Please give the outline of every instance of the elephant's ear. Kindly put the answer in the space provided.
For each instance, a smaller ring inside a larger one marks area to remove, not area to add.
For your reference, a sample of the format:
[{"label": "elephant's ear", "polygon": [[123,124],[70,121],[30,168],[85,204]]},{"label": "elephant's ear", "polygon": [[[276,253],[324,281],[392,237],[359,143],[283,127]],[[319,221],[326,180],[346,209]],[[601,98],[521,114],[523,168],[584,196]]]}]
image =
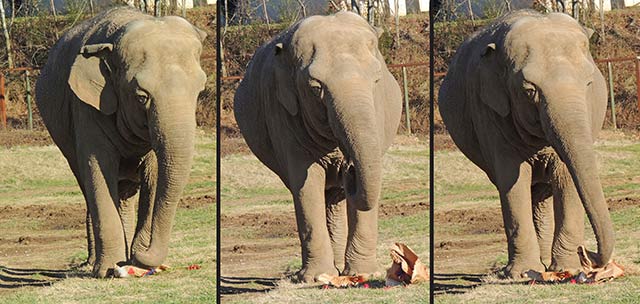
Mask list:
[{"label": "elephant's ear", "polygon": [[199,28],[194,26],[193,27],[197,34],[201,42],[204,42],[207,36],[207,33]]},{"label": "elephant's ear", "polygon": [[506,85],[504,81],[499,74],[501,65],[498,61],[494,43],[492,43],[487,45],[482,55],[478,69],[480,97],[483,102],[502,117],[506,117],[510,111],[510,105]]},{"label": "elephant's ear", "polygon": [[276,43],[275,50],[276,62],[274,65],[274,78],[275,83],[276,97],[290,115],[294,116],[298,114],[298,100],[295,90],[295,83],[292,77],[291,72],[286,69],[283,62],[284,60],[282,53],[283,53],[283,47],[282,43]]},{"label": "elephant's ear", "polygon": [[100,111],[104,114],[109,115],[115,113],[117,106],[117,99],[111,79],[111,71],[103,57],[113,50],[113,45],[109,43],[86,45],[81,48],[80,52],[76,57],[71,68],[68,83],[75,94],[80,100]]}]

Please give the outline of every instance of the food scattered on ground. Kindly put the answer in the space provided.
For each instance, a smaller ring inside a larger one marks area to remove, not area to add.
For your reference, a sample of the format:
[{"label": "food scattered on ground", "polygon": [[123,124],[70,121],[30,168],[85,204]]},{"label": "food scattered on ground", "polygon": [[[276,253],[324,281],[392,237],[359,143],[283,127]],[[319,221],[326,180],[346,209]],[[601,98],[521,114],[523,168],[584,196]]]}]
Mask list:
[{"label": "food scattered on ground", "polygon": [[[317,280],[325,284],[325,288],[328,288],[328,286],[341,287],[356,287],[366,282],[368,278],[362,275],[346,276],[337,276],[325,274],[321,274]],[[364,288],[369,287],[363,285]]]},{"label": "food scattered on ground", "polygon": [[607,263],[604,267],[600,267],[595,262],[597,254],[586,250],[585,246],[578,246],[578,253],[583,268],[584,269],[576,274],[567,271],[561,272],[545,272],[541,273],[533,271],[529,271],[527,274],[532,280],[532,284],[536,282],[570,283],[573,284],[586,284],[607,282],[624,275],[624,268],[613,260]]},{"label": "food scattered on ground", "polygon": [[429,274],[427,266],[421,262],[416,253],[403,243],[396,243],[391,249],[390,255],[393,261],[392,266],[387,271],[386,286],[394,286],[410,284],[415,284],[428,281],[429,279]]},{"label": "food scattered on ground", "polygon": [[138,267],[131,265],[125,265],[120,267],[116,265],[114,267],[114,277],[119,278],[124,278],[133,276],[134,277],[141,277],[153,275],[169,269],[169,266],[163,264],[155,268],[147,269]]}]

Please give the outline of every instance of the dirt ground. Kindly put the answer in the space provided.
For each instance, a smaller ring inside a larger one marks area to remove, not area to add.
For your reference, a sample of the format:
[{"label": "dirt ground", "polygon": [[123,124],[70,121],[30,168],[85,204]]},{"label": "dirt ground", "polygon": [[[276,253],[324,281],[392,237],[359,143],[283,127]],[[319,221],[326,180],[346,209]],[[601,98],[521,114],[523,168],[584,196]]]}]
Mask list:
[{"label": "dirt ground", "polygon": [[[18,206],[0,206],[0,222],[7,223],[16,219],[22,222],[14,227],[8,226],[0,227],[0,297],[3,292],[10,292],[17,287],[49,285],[58,280],[69,277],[85,277],[90,275],[89,268],[78,268],[84,260],[80,257],[71,261],[58,258],[62,252],[86,250],[85,214],[86,210],[84,204],[44,205],[31,205],[27,204]],[[198,197],[187,197],[180,200],[179,209],[193,209],[214,203],[215,198],[211,194]],[[41,276],[35,280],[33,276]]]},{"label": "dirt ground", "polygon": [[36,146],[42,146],[54,144],[53,143],[50,136],[47,131],[43,130],[37,130],[31,131],[16,129],[10,130],[0,130],[0,147],[10,147],[23,145]]},{"label": "dirt ground", "polygon": [[[468,190],[460,194],[448,194],[436,196],[435,219],[436,232],[435,239],[435,267],[436,295],[447,294],[446,301],[461,300],[450,295],[468,294],[461,297],[476,300],[470,291],[483,285],[490,284],[525,284],[529,282],[518,282],[500,279],[498,273],[505,264],[507,259],[506,251],[507,247],[499,200],[495,197],[486,199],[487,190]],[[623,190],[627,187],[633,189],[635,181],[633,165],[626,165],[630,167],[613,169],[613,177],[601,176],[604,188],[619,189],[605,195],[610,212],[617,214],[624,214],[626,210],[635,211],[640,205],[640,198],[631,190]],[[627,142],[631,144],[638,139],[638,131],[615,131],[605,130],[600,137],[605,142],[615,143],[611,147],[617,147],[618,142]],[[459,153],[448,135],[436,134],[436,151],[447,153]],[[606,150],[599,152],[603,159],[612,158],[606,153],[621,153],[612,148],[613,152]],[[633,257],[617,256],[620,258],[633,261]],[[497,196],[497,191],[491,188],[492,192]],[[633,159],[633,154],[624,155]],[[587,237],[592,236],[591,232],[587,232]],[[586,229],[590,229],[587,219]],[[468,162],[469,169],[474,166]],[[447,168],[444,164],[438,168]],[[635,265],[630,265],[631,269],[635,269]],[[482,182],[490,185],[488,180]],[[439,156],[435,155],[438,163]]]}]

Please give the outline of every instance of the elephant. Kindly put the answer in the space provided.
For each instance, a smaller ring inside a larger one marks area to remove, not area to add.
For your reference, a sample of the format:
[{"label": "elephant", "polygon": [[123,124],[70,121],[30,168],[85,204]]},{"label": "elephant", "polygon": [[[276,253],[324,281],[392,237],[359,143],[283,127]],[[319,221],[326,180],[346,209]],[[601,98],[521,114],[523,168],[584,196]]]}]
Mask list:
[{"label": "elephant", "polygon": [[508,244],[508,265],[503,269],[506,276],[514,278],[526,277],[528,271],[562,270],[575,272],[581,269],[577,248],[584,240],[584,215],[586,211],[597,241],[598,264],[604,265],[611,259],[615,241],[614,231],[598,174],[594,141],[602,127],[607,99],[605,82],[589,51],[590,33],[569,16],[561,13],[541,14],[528,9],[508,14],[470,36],[457,50],[439,92],[439,111],[450,136],[464,155],[485,172],[499,192],[504,225]]},{"label": "elephant", "polygon": [[[156,18],[131,9],[119,7],[104,12],[67,31],[53,47],[37,81],[36,102],[43,120],[53,140],[65,157],[80,187],[87,206],[87,226],[89,257],[94,277],[104,277],[112,274],[114,265],[130,263],[148,268],[160,265],[167,258],[169,241],[178,203],[189,177],[194,149],[196,123],[195,112],[198,94],[203,90],[207,77],[200,65],[200,56],[206,33],[179,17]],[[137,218],[132,198],[139,191]]]},{"label": "elephant", "polygon": [[316,281],[320,275],[355,274],[369,275],[376,273],[376,252],[378,220],[378,204],[382,183],[382,157],[391,144],[399,125],[401,109],[401,95],[399,86],[388,70],[378,47],[379,30],[372,27],[360,16],[348,11],[326,16],[312,16],[296,23],[256,50],[234,97],[234,114],[241,133],[250,149],[264,165],[277,174],[293,196],[299,238],[301,243],[302,269],[296,274],[300,280],[306,282]]}]

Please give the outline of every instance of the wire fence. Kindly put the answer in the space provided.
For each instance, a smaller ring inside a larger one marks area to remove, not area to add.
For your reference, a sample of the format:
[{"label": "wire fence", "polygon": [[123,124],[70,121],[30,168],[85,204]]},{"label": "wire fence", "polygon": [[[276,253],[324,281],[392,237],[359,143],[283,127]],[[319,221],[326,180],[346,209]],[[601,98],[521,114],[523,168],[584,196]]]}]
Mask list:
[{"label": "wire fence", "polygon": [[[29,77],[40,72],[40,67],[18,67],[0,71],[0,122],[3,129],[7,129],[7,112],[6,87],[6,79],[8,75],[23,73],[24,77],[24,84],[28,114],[27,117],[27,124],[29,129],[33,129],[33,88]],[[606,68],[606,73],[609,84],[609,99],[612,116],[613,127],[616,128],[616,117],[613,78],[614,68],[613,64],[634,64],[637,102],[638,109],[640,109],[640,55],[633,57],[607,58],[594,60],[598,64],[605,64]],[[405,126],[408,133],[411,133],[411,120],[409,108],[408,68],[429,68],[429,62],[413,62],[409,63],[392,64],[386,65],[391,69],[401,69],[403,100],[405,115]],[[244,77],[240,75],[238,76],[231,76],[221,77],[221,81],[236,81],[240,80]],[[441,77],[446,75],[446,71],[434,73],[434,77]],[[201,57],[201,60],[212,60],[216,56],[211,55]]]},{"label": "wire fence", "polygon": [[[24,84],[27,107],[27,123],[29,131],[33,129],[33,87],[31,83],[30,77],[40,72],[41,67],[17,67],[1,70],[0,71],[0,124],[3,129],[7,130],[7,115],[6,80],[8,76],[22,73],[24,76]],[[215,55],[207,55],[200,58],[203,61],[215,59]]]},{"label": "wire fence", "polygon": [[[602,64],[606,64],[609,86],[609,99],[611,110],[613,128],[617,128],[616,119],[613,77],[613,63],[627,63],[631,62],[635,64],[635,76],[636,86],[637,106],[640,111],[640,56],[634,57],[608,58],[594,60],[597,63]],[[407,68],[418,68],[416,67],[429,68],[429,62],[415,62],[413,63],[387,64],[387,67],[391,69],[401,68],[402,82],[403,100],[405,115],[405,126],[408,133],[411,134],[411,120],[409,108],[409,96]],[[243,75],[231,76],[221,77],[221,81],[237,81],[242,79]],[[433,73],[436,78],[445,76],[447,71]]]}]

